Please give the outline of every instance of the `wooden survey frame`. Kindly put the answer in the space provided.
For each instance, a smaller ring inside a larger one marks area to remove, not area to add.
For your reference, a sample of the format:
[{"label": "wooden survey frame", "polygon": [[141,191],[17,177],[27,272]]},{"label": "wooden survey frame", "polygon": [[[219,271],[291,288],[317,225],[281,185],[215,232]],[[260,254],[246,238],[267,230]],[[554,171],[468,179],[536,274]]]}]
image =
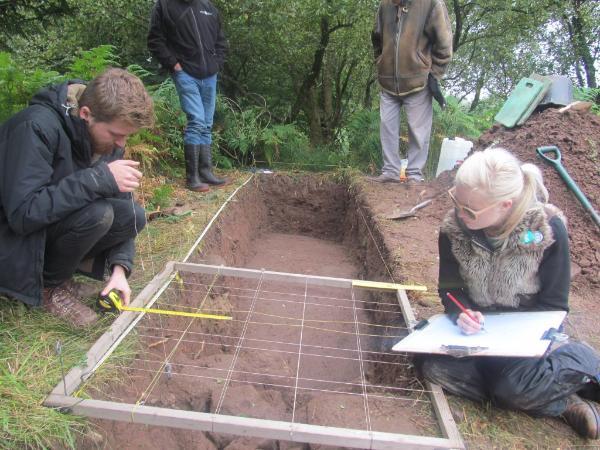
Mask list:
[{"label": "wooden survey frame", "polygon": [[[464,449],[464,445],[443,392],[439,386],[427,383],[434,409],[444,438],[371,431],[223,415],[98,400],[77,398],[73,394],[83,381],[87,380],[141,319],[145,313],[124,312],[114,322],[108,331],[101,336],[86,354],[86,366],[74,367],[56,386],[44,402],[45,406],[87,417],[211,432],[299,442],[357,448],[390,450],[403,447],[418,448],[443,448]],[[137,307],[150,307],[175,277],[178,271],[239,277],[346,288],[352,288],[352,279],[324,277],[200,264],[169,262],[163,271],[159,274],[136,296],[131,305]],[[397,289],[397,297],[410,332],[416,322],[405,290]]]}]

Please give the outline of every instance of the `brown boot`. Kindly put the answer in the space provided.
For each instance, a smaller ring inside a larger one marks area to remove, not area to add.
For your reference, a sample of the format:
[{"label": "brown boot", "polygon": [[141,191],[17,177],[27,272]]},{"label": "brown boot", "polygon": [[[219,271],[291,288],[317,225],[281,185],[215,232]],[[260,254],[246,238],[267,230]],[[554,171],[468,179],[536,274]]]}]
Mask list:
[{"label": "brown boot", "polygon": [[55,316],[68,322],[73,326],[77,328],[86,327],[95,323],[98,319],[97,314],[90,308],[80,303],[74,298],[72,292],[63,285],[55,287],[44,288],[43,293],[42,306],[46,311]]},{"label": "brown boot", "polygon": [[85,299],[98,296],[101,290],[101,287],[98,287],[95,282],[88,283],[77,281],[70,279],[61,286],[71,292],[73,297],[76,299]]},{"label": "brown boot", "polygon": [[567,407],[562,416],[569,425],[581,436],[588,439],[599,439],[600,415],[600,411],[598,407],[595,403],[581,399],[578,395],[574,394],[567,398]]}]

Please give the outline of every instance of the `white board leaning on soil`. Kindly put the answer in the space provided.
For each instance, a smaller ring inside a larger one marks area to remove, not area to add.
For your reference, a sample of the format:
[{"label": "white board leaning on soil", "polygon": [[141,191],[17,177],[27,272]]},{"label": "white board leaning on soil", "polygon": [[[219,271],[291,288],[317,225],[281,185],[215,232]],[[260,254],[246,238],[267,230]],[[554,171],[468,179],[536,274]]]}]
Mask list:
[{"label": "white board leaning on soil", "polygon": [[[485,315],[485,331],[472,335],[466,335],[462,333],[457,325],[445,314],[439,314],[432,317],[428,320],[429,324],[420,329],[414,331],[395,345],[391,350],[399,352],[439,354],[450,354],[448,347],[462,348],[471,356],[501,356],[534,357],[542,356],[552,341],[543,338],[546,332],[553,328],[558,329],[566,316],[566,311],[537,311],[535,312],[512,312],[489,314]],[[474,349],[471,353],[468,349]]]}]

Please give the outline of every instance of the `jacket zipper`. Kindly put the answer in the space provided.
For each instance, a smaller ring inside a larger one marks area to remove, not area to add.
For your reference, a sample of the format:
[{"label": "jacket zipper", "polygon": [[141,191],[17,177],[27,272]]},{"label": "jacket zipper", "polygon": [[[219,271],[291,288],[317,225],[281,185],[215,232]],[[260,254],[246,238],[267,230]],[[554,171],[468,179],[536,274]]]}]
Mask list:
[{"label": "jacket zipper", "polygon": [[196,17],[195,15],[192,7],[190,7],[190,10],[193,18],[196,34],[198,39],[201,56],[203,66],[206,68],[207,66],[205,59],[202,39],[201,39],[197,22]]},{"label": "jacket zipper", "polygon": [[489,254],[493,255],[495,252],[486,247],[485,245],[479,242],[476,238],[472,238],[471,240],[473,243],[475,245],[481,248],[482,249],[486,250]]},{"label": "jacket zipper", "polygon": [[399,66],[398,56],[400,35],[401,35],[403,28],[404,19],[406,14],[408,10],[405,6],[398,5],[398,19],[397,32],[395,38],[395,54],[394,58],[395,62],[394,78],[395,82],[395,88],[396,94],[399,94],[399,83],[398,74]]}]

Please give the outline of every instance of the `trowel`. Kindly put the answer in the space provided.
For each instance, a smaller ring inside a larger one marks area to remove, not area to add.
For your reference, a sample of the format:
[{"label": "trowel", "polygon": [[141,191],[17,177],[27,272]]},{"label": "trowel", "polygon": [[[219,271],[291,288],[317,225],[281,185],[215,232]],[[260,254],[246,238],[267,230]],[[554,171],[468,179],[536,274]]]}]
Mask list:
[{"label": "trowel", "polygon": [[433,199],[428,199],[412,207],[411,209],[403,211],[395,211],[385,217],[388,219],[393,220],[402,219],[410,217],[415,216],[417,211],[425,207],[431,203]]}]

